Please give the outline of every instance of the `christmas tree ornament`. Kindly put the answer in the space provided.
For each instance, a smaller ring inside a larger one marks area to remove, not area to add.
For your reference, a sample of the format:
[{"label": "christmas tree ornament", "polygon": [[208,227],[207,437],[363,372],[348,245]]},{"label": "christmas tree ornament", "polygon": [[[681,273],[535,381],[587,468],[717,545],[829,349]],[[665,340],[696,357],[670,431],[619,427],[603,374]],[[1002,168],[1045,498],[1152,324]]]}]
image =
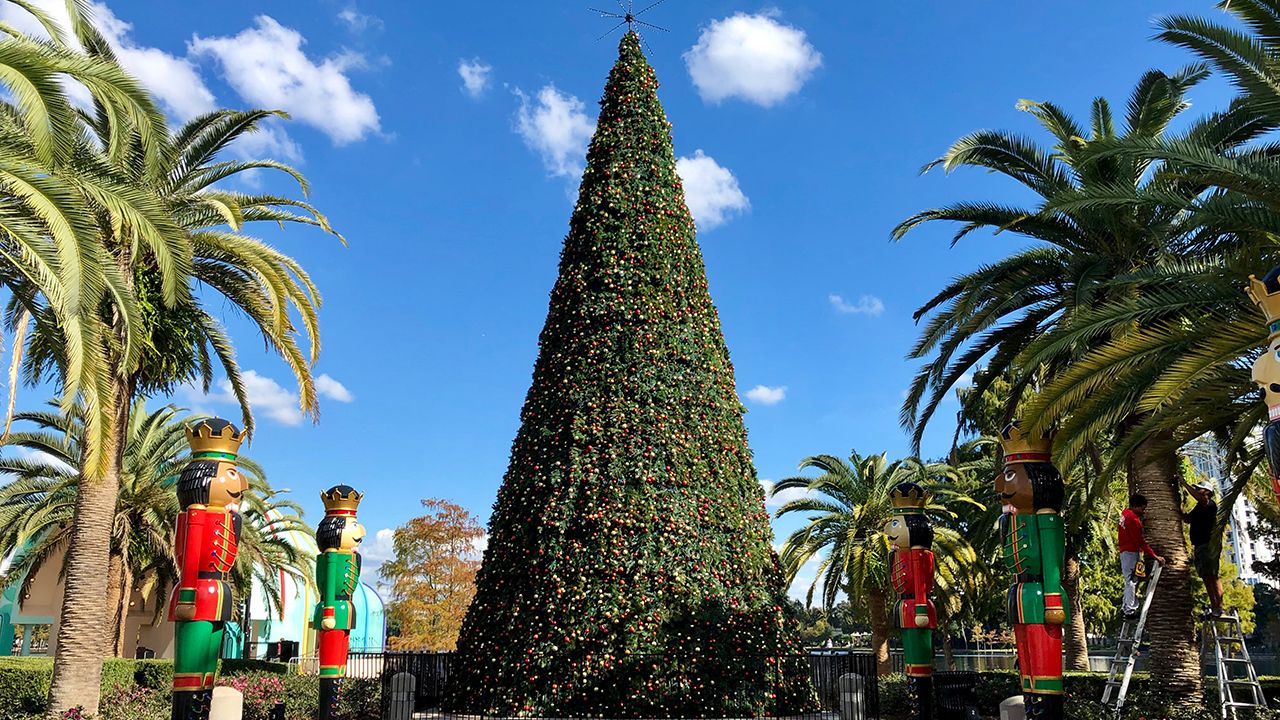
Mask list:
[{"label": "christmas tree ornament", "polygon": [[1280,500],[1280,265],[1270,271],[1261,281],[1251,274],[1248,290],[1249,295],[1265,316],[1269,333],[1265,349],[1252,365],[1252,380],[1263,389],[1265,403],[1268,408],[1268,423],[1264,430],[1264,449],[1268,463],[1273,491]]},{"label": "christmas tree ornament", "polygon": [[904,655],[904,671],[907,677],[911,719],[928,720],[932,717],[933,697],[932,677],[934,660],[933,631],[937,626],[935,607],[929,597],[934,585],[935,562],[932,547],[934,532],[925,511],[928,498],[922,487],[912,481],[897,484],[890,493],[893,509],[884,531],[891,548],[891,579],[899,598],[895,608],[895,624],[901,629]]},{"label": "christmas tree ornament", "polygon": [[540,348],[508,466],[490,522],[489,544],[477,580],[477,592],[463,625],[446,704],[455,713],[557,717],[751,717],[794,714],[808,707],[813,695],[807,662],[783,613],[787,591],[771,547],[772,533],[750,452],[729,358],[675,163],[669,125],[656,94],[657,82],[634,31],[625,34],[608,80],[539,344]]},{"label": "christmas tree ornament", "polygon": [[175,551],[180,577],[169,602],[168,619],[176,624],[172,708],[172,720],[208,720],[226,623],[231,620],[234,603],[228,575],[235,561],[242,523],[238,509],[249,484],[236,468],[237,452],[246,435],[227,420],[211,418],[187,426],[185,433],[192,453],[178,480],[177,493],[181,511],[176,521]]},{"label": "christmas tree ornament", "polygon": [[1051,435],[1026,436],[1016,420],[1001,431],[1005,466],[995,479],[995,489],[1006,509],[1000,520],[1002,554],[1007,569],[1016,576],[1008,594],[1009,619],[1013,626],[1027,717],[1031,720],[1061,720],[1063,712],[1062,647],[1063,626],[1068,622],[1068,607],[1061,583],[1065,552],[1065,532],[1060,514],[1064,497],[1064,481],[1051,460]]},{"label": "christmas tree ornament", "polygon": [[326,513],[317,529],[316,540],[319,551],[316,560],[315,582],[321,597],[313,613],[312,627],[316,630],[320,680],[319,720],[334,720],[338,715],[339,692],[346,673],[350,632],[356,628],[356,614],[351,603],[360,578],[361,557],[357,550],[365,534],[365,529],[356,519],[357,508],[364,495],[347,485],[337,485],[320,494]]}]

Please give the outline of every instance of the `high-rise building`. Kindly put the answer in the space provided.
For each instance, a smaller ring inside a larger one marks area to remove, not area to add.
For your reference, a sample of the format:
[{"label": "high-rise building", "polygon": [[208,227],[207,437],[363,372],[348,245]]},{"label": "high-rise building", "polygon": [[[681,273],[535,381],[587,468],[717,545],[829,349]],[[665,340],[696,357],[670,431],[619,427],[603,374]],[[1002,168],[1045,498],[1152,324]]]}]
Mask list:
[{"label": "high-rise building", "polygon": [[[1240,579],[1251,586],[1267,579],[1252,570],[1255,561],[1270,562],[1276,557],[1277,549],[1266,542],[1255,538],[1252,529],[1258,521],[1258,511],[1243,494],[1232,507],[1229,525],[1224,536],[1224,546],[1231,560],[1239,569]],[[1231,486],[1231,478],[1225,473],[1225,454],[1215,441],[1205,436],[1185,445],[1182,451],[1198,472],[1212,480],[1219,487],[1219,497],[1224,496]]]}]

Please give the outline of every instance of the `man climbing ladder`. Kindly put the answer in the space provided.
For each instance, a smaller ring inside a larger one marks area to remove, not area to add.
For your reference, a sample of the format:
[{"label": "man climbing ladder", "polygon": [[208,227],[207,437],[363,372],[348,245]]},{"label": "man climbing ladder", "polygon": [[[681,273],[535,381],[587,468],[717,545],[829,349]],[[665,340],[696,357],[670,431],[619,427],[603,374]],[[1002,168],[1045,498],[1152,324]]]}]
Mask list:
[{"label": "man climbing ladder", "polygon": [[1165,561],[1164,557],[1157,554],[1145,540],[1143,520],[1148,504],[1147,498],[1140,494],[1133,494],[1130,499],[1129,506],[1122,514],[1118,528],[1118,544],[1122,575],[1124,579],[1124,591],[1121,609],[1123,618],[1127,620],[1136,620],[1138,616],[1138,583],[1143,573],[1140,565],[1143,555],[1154,558],[1162,566]]},{"label": "man climbing ladder", "polygon": [[1190,541],[1193,547],[1193,558],[1196,571],[1204,583],[1209,602],[1208,615],[1216,617],[1222,615],[1224,590],[1220,575],[1220,565],[1221,547],[1219,542],[1215,542],[1214,533],[1218,507],[1214,499],[1214,484],[1206,480],[1187,487],[1196,504],[1191,510],[1183,514],[1184,521],[1188,524]]},{"label": "man climbing ladder", "polygon": [[1139,613],[1132,619],[1126,617],[1122,622],[1116,646],[1116,653],[1110,662],[1108,679],[1104,687],[1102,704],[1114,710],[1117,717],[1123,707],[1126,698],[1142,640],[1148,614],[1154,597],[1161,573],[1162,566],[1156,565],[1149,578]]}]

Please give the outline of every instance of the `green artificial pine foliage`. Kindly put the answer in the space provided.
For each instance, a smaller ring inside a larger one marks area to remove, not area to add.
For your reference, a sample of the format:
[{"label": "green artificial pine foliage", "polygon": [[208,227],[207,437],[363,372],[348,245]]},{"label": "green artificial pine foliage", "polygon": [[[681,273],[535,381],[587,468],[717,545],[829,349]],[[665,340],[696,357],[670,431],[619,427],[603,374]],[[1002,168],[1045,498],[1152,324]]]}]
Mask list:
[{"label": "green artificial pine foliage", "polygon": [[772,550],[769,519],[748,446],[732,369],[675,163],[669,123],[656,95],[658,83],[634,33],[626,34],[608,81],[540,342],[540,351],[508,469],[491,518],[489,547],[477,579],[477,594],[464,622],[450,681],[448,705],[455,711],[506,715],[642,717],[720,717],[788,714],[809,706],[812,695],[808,666],[781,607],[787,602],[783,579]]}]

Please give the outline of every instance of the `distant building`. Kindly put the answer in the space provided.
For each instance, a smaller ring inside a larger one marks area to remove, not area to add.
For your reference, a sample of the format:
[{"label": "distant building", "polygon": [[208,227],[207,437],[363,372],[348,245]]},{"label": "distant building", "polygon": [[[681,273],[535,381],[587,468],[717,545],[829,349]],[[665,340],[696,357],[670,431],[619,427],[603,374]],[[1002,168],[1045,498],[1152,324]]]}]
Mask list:
[{"label": "distant building", "polygon": [[[1270,562],[1276,557],[1277,549],[1265,542],[1256,540],[1251,531],[1258,520],[1258,513],[1250,501],[1242,495],[1232,508],[1230,522],[1224,537],[1224,546],[1232,562],[1239,568],[1241,580],[1250,585],[1267,582],[1266,578],[1254,572],[1252,568],[1255,561]],[[1202,437],[1184,446],[1183,452],[1198,472],[1209,478],[1218,485],[1220,498],[1230,489],[1232,480],[1225,473],[1224,453],[1211,438]]]},{"label": "distant building", "polygon": [[[63,587],[57,575],[63,560],[60,555],[48,560],[30,584],[25,598],[19,599],[24,578],[5,578],[8,561],[0,562],[0,580],[7,586],[0,594],[0,655],[53,655],[56,648],[57,625]],[[255,581],[250,609],[251,657],[265,658],[272,645],[280,641],[295,643],[299,655],[315,656],[315,632],[309,625],[318,596],[314,587],[302,587],[283,572],[280,579],[282,604],[279,613],[268,614],[263,587]],[[173,624],[166,621],[165,613],[168,597],[154,594],[146,598],[135,590],[126,623],[124,655],[129,657],[150,652],[156,657],[171,658],[173,654]],[[385,641],[384,601],[373,587],[362,583],[352,600],[357,614],[357,628],[351,633],[350,648],[353,652],[382,652]],[[236,622],[228,625],[223,652],[225,658],[243,658],[245,643],[242,629]],[[314,554],[317,548],[312,538],[300,533],[293,533],[292,544]]]}]

